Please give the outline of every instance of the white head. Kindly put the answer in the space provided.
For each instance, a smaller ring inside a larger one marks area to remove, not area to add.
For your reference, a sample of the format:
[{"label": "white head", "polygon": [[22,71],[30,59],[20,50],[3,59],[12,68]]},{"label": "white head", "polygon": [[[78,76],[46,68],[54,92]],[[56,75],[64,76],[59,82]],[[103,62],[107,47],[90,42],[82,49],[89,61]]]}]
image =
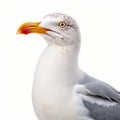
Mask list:
[{"label": "white head", "polygon": [[59,13],[54,13],[52,14],[46,15],[42,20],[41,22],[29,22],[22,24],[19,28],[17,32],[22,34],[37,33],[41,34],[45,39],[47,41],[48,45],[54,45],[65,46],[69,45],[76,44],[79,46],[78,44],[80,44],[80,35],[78,26],[75,20],[71,17],[67,15]]}]

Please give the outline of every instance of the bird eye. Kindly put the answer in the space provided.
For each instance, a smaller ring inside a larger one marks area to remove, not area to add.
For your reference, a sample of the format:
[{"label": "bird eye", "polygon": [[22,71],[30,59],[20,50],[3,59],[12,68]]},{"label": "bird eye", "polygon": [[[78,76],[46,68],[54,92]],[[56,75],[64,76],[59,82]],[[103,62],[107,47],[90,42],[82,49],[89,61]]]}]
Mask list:
[{"label": "bird eye", "polygon": [[65,28],[67,24],[65,24],[67,23],[63,21],[61,22],[57,25],[61,28]]}]

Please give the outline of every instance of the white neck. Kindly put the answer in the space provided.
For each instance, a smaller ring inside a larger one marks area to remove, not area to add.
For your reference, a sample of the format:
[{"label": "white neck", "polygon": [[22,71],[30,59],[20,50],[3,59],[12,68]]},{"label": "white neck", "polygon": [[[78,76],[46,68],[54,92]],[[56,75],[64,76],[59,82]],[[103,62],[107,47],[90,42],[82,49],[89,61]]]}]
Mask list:
[{"label": "white neck", "polygon": [[[38,65],[38,68],[37,66],[39,72],[38,74],[41,78],[40,77],[42,84],[44,81],[44,86],[46,81],[48,83],[52,85],[54,84],[63,85],[70,84],[74,84],[75,81],[72,80],[78,79],[74,77],[77,77],[78,67],[78,58],[79,48],[75,48],[77,47],[73,45],[70,46],[63,46],[65,47],[57,46],[48,46],[44,51],[40,57]],[[70,81],[65,81],[68,80]],[[42,80],[43,79],[45,80]]]}]

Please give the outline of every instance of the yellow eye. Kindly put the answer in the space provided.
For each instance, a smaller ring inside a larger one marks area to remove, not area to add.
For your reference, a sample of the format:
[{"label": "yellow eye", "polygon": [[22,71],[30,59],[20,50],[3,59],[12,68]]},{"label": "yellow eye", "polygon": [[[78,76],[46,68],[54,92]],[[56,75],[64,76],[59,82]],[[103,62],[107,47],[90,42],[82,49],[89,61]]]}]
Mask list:
[{"label": "yellow eye", "polygon": [[59,22],[58,26],[61,28],[65,28],[67,24],[65,23],[67,22],[61,21],[63,22]]}]

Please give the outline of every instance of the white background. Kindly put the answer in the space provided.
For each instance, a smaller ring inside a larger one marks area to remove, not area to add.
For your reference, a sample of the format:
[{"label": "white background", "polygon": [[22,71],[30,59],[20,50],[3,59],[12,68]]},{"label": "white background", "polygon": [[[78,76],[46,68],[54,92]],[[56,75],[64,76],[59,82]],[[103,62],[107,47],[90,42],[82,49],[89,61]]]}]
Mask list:
[{"label": "white background", "polygon": [[32,82],[33,84],[34,73],[37,61],[41,53],[47,45],[45,41],[37,34],[32,34],[27,36],[23,35],[16,35],[16,31],[20,24],[27,21],[40,21],[43,16],[49,13],[60,12],[68,14],[74,17],[77,21],[80,27],[82,39],[81,51],[79,56],[79,64],[84,71],[89,74],[110,84],[116,88],[120,90],[120,0],[59,0],[61,1],[53,0],[0,0],[0,120],[37,120],[33,110],[31,98]]}]

